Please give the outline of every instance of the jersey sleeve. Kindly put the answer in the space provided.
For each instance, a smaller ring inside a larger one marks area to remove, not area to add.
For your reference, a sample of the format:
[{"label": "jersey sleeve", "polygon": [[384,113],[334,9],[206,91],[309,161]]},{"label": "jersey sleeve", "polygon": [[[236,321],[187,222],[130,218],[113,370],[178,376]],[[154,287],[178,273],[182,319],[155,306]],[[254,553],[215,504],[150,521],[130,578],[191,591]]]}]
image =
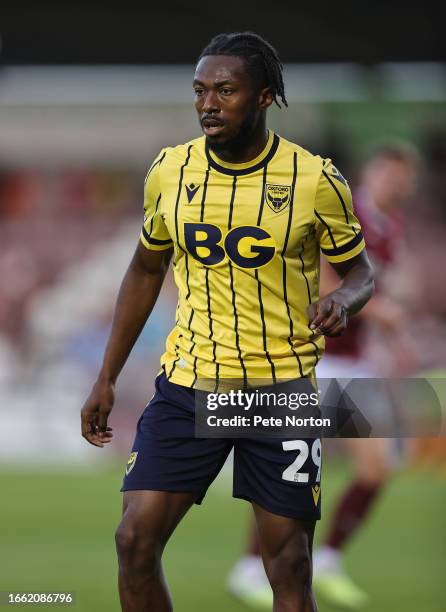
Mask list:
[{"label": "jersey sleeve", "polygon": [[316,194],[315,203],[315,215],[316,237],[322,252],[328,261],[336,263],[348,260],[359,254],[365,248],[365,244],[360,224],[354,213],[351,192],[347,182],[330,160],[326,159],[323,163],[323,167]]},{"label": "jersey sleeve", "polygon": [[160,167],[166,154],[164,149],[155,160],[149,170],[145,179],[144,192],[144,221],[140,236],[141,241],[147,249],[154,250],[164,250],[172,247],[173,243],[163,219],[160,213],[160,202],[162,197],[162,193],[160,177]]}]

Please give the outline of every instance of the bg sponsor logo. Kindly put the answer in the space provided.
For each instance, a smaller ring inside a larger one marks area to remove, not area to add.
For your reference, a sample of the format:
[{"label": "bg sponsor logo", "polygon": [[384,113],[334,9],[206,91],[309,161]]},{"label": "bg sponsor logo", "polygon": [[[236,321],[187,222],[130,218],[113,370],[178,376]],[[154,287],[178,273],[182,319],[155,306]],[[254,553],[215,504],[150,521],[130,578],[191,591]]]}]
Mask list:
[{"label": "bg sponsor logo", "polygon": [[187,250],[193,257],[204,265],[210,267],[219,265],[228,258],[237,268],[252,269],[263,267],[271,261],[276,251],[276,247],[273,237],[264,229],[257,226],[241,226],[231,229],[224,235],[218,226],[206,223],[184,223],[184,229],[185,245]]}]

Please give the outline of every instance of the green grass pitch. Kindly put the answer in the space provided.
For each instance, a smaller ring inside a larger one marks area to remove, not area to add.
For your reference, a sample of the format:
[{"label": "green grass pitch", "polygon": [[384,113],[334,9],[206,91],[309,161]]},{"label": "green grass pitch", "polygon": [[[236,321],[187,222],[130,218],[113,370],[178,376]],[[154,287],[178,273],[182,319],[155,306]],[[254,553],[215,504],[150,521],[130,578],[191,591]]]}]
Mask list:
[{"label": "green grass pitch", "polygon": [[[68,469],[53,471],[34,468],[1,468],[0,475],[2,498],[0,509],[0,591],[75,591],[77,600],[74,609],[79,612],[119,611],[116,583],[116,565],[113,534],[120,515],[121,496],[119,492],[121,467],[93,466],[88,469]],[[446,566],[445,530],[446,491],[444,474],[432,474],[427,470],[405,470],[395,475],[365,527],[349,548],[345,564],[357,582],[371,594],[371,604],[363,612],[390,612],[398,609],[407,612],[439,612],[444,610],[444,582]],[[241,612],[246,609],[226,594],[224,584],[225,576],[244,545],[244,536],[250,513],[249,504],[231,498],[229,473],[225,471],[211,488],[202,507],[194,507],[175,533],[166,551],[165,568],[173,596],[176,612]],[[324,464],[323,489],[323,515],[327,515],[336,493],[348,476],[344,464],[328,460]],[[333,610],[320,602],[321,612]],[[319,538],[324,527],[323,521],[318,530]],[[40,609],[56,608],[42,605]]]}]

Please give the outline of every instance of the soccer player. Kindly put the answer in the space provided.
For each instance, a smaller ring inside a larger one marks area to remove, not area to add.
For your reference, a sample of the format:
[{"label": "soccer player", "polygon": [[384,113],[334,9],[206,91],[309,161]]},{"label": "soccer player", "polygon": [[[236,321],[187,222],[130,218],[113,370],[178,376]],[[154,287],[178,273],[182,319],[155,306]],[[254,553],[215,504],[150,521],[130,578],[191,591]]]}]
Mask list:
[{"label": "soccer player", "polygon": [[[335,507],[322,544],[314,553],[315,582],[317,592],[332,604],[350,609],[358,608],[367,602],[368,596],[352,580],[342,567],[343,553],[354,535],[360,530],[384,487],[392,471],[395,458],[395,441],[388,438],[352,439],[344,441],[354,467],[354,477],[342,493]],[[374,296],[342,337],[336,341],[331,339],[327,340],[327,352],[317,371],[319,378],[370,378],[391,375],[400,376],[410,374],[418,360],[413,344],[408,342],[406,335],[407,313],[402,305],[384,293],[381,283],[377,282]],[[419,165],[416,152],[406,143],[395,142],[385,145],[374,151],[362,169],[360,184],[354,192],[356,210],[367,243],[371,261],[380,279],[395,262],[395,255],[404,235],[401,208],[408,204],[415,193]],[[388,339],[390,359],[383,369],[371,361],[364,350],[365,335],[370,325]],[[377,419],[392,412],[392,399],[389,395],[369,393],[366,411]],[[322,270],[322,285],[328,290],[334,288],[336,280],[330,268],[325,265]]]},{"label": "soccer player", "polygon": [[[201,379],[267,380],[272,383],[311,376],[323,351],[324,335],[338,335],[346,327],[349,315],[358,312],[373,293],[373,277],[347,183],[330,161],[311,154],[267,129],[266,113],[273,102],[286,104],[281,62],[270,44],[251,32],[217,35],[201,53],[194,76],[195,105],[204,135],[183,145],[163,149],[150,168],[145,182],[144,221],[141,237],[119,292],[112,328],[100,374],[82,410],[82,434],[91,444],[101,447],[113,438],[108,418],[113,407],[115,382],[157,299],[172,254],[178,301],[176,325],[167,339],[153,398],[141,416],[123,484],[124,498],[123,516],[116,534],[121,605],[124,611],[167,611],[173,609],[161,568],[162,550],[180,520],[194,503],[200,503],[234,446],[234,496],[251,501],[258,526],[265,569],[274,594],[274,612],[317,610],[311,587],[311,553],[315,522],[320,516],[320,472],[308,443],[318,446],[320,440],[304,442],[307,459],[297,468],[296,455],[278,438],[240,438],[236,440],[194,437],[194,394]],[[318,291],[320,249],[342,279],[337,290],[319,300]]]}]

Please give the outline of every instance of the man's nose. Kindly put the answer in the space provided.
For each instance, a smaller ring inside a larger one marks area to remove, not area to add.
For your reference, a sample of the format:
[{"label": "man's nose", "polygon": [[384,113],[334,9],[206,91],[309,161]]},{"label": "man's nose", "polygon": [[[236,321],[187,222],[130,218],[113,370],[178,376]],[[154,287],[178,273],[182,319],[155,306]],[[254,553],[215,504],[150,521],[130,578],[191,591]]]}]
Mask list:
[{"label": "man's nose", "polygon": [[216,92],[212,91],[208,91],[205,97],[203,107],[203,111],[208,114],[216,113],[220,111],[220,106],[218,102],[218,97]]}]

